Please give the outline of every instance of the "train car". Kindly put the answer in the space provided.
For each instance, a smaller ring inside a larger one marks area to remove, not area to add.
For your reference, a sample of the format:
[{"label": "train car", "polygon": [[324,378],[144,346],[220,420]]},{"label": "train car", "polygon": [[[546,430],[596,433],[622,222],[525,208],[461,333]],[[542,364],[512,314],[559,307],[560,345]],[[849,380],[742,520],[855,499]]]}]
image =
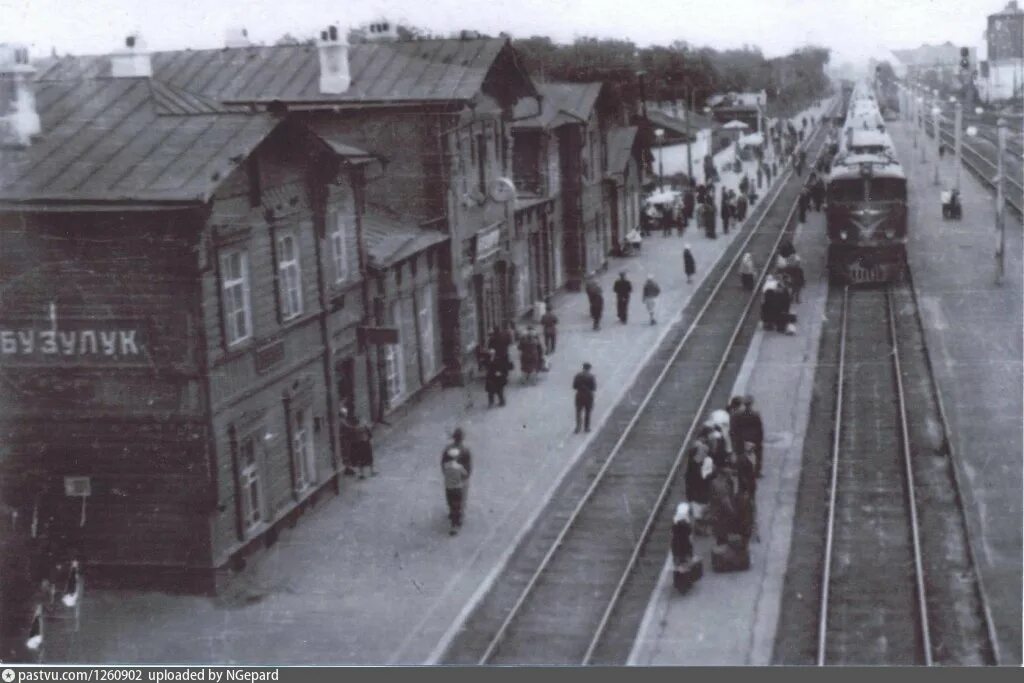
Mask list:
[{"label": "train car", "polygon": [[907,231],[907,186],[905,174],[895,155],[895,149],[884,127],[876,100],[861,88],[854,92],[840,139],[838,152],[833,160],[828,180],[826,217],[829,241],[828,253],[830,280],[835,283],[860,284],[893,282],[901,278],[905,267]]}]

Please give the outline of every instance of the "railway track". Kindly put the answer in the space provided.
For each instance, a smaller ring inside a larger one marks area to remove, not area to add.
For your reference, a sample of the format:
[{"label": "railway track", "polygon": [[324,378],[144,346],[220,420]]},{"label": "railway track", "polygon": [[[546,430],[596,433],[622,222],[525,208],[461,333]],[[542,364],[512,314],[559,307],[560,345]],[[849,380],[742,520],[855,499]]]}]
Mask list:
[{"label": "railway track", "polygon": [[[966,139],[962,138],[961,142],[963,163],[989,187],[995,188],[994,178],[997,172],[996,162],[991,158],[990,154],[969,143]],[[1016,163],[1011,162],[1004,164],[1004,188],[1007,204],[1020,215],[1024,216],[1024,184],[1016,177],[1021,174],[1022,163],[1019,153],[1011,158],[1018,159]],[[943,140],[952,148],[955,138],[951,124],[940,123],[940,134]],[[927,134],[931,137],[933,128],[930,117],[926,121]]]},{"label": "railway track", "polygon": [[[687,443],[710,405],[723,404],[728,375],[737,373],[745,352],[742,339],[749,336],[748,314],[756,299],[733,292],[717,296],[727,282],[735,282],[740,255],[749,251],[766,269],[792,219],[800,183],[787,176],[775,191],[759,205],[743,235],[737,238],[705,282],[704,305],[670,332],[620,404],[613,411],[571,473],[567,475],[536,524],[524,538],[488,594],[479,603],[450,643],[441,661],[451,664],[562,664],[625,663],[657,575],[648,568],[644,551],[674,481]],[[811,157],[821,151],[822,131],[814,136]],[[649,585],[637,588],[637,568]],[[664,547],[659,546],[655,555],[660,570]]]},{"label": "railway track", "polygon": [[835,406],[815,661],[819,664],[992,664],[1000,661],[985,590],[976,572],[975,558],[960,505],[959,484],[943,430],[928,429],[945,417],[930,372],[914,296],[908,284],[887,289],[832,290],[828,314],[839,318]]}]

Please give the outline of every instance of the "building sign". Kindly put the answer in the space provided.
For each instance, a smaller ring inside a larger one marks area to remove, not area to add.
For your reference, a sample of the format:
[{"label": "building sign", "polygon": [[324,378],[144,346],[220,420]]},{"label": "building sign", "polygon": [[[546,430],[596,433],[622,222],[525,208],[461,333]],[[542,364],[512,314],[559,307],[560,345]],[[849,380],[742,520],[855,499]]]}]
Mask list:
[{"label": "building sign", "polygon": [[55,325],[46,320],[0,322],[0,365],[38,365],[91,363],[141,365],[149,365],[145,327],[140,320],[109,320],[60,318]]},{"label": "building sign", "polygon": [[499,224],[476,233],[476,260],[482,260],[494,254],[499,250],[501,243],[501,225]]},{"label": "building sign", "polygon": [[257,372],[263,373],[270,369],[285,358],[285,349],[283,339],[277,338],[264,342],[255,348],[255,365]]}]

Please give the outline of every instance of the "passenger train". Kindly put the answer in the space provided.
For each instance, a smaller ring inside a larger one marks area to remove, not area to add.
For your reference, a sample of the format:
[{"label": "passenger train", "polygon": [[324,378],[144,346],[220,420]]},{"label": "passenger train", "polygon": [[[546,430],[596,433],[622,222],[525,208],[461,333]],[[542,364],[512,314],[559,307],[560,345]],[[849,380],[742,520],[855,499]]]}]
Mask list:
[{"label": "passenger train", "polygon": [[907,182],[876,100],[869,84],[861,83],[854,88],[842,128],[833,145],[834,155],[828,179],[826,220],[830,245],[828,253],[830,280],[835,283],[858,284],[891,282],[901,278],[905,267],[907,231]]}]

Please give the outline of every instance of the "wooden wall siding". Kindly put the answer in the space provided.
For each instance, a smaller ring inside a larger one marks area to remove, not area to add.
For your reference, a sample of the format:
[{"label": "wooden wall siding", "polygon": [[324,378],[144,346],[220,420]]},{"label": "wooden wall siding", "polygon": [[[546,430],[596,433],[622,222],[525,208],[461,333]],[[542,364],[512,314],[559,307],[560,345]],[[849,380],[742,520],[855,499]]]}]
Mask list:
[{"label": "wooden wall siding", "polygon": [[[355,202],[348,172],[343,172],[339,182],[329,187],[327,197],[327,216],[338,216],[345,224],[345,251],[347,276],[342,283],[336,282],[337,274],[333,257],[333,249],[331,235],[336,226],[330,224],[326,224],[324,240],[321,251],[325,262],[324,274],[328,284],[329,295],[333,297],[346,292],[361,281],[359,269],[359,246]],[[358,289],[352,289],[351,296],[346,296],[346,307],[355,304],[361,307]],[[354,296],[355,300],[351,302],[347,301]]]},{"label": "wooden wall siding", "polygon": [[[204,424],[198,421],[165,422],[150,420],[21,420],[0,424],[5,453],[0,474],[0,492],[6,502],[29,516],[37,499],[41,518],[53,523],[46,533],[62,535],[81,548],[87,561],[94,564],[145,564],[187,566],[203,556],[209,540],[203,522],[211,507],[208,490],[201,484],[208,479]],[[90,476],[92,493],[86,502],[85,523],[81,525],[81,499],[64,496],[63,476]]]},{"label": "wooden wall siding", "polygon": [[[320,358],[300,369],[264,387],[257,393],[237,403],[214,417],[213,426],[215,437],[218,488],[215,514],[212,520],[214,566],[220,566],[243,544],[266,530],[266,523],[240,538],[237,514],[238,481],[230,438],[230,428],[234,424],[240,438],[250,432],[265,437],[256,441],[264,504],[263,517],[271,523],[286,514],[302,499],[310,495],[333,476],[326,410],[326,390]],[[310,384],[312,390],[307,398],[314,423],[319,422],[320,428],[312,435],[316,456],[317,478],[314,484],[300,494],[295,491],[291,463],[290,416],[286,415],[284,397],[297,381]]]}]

